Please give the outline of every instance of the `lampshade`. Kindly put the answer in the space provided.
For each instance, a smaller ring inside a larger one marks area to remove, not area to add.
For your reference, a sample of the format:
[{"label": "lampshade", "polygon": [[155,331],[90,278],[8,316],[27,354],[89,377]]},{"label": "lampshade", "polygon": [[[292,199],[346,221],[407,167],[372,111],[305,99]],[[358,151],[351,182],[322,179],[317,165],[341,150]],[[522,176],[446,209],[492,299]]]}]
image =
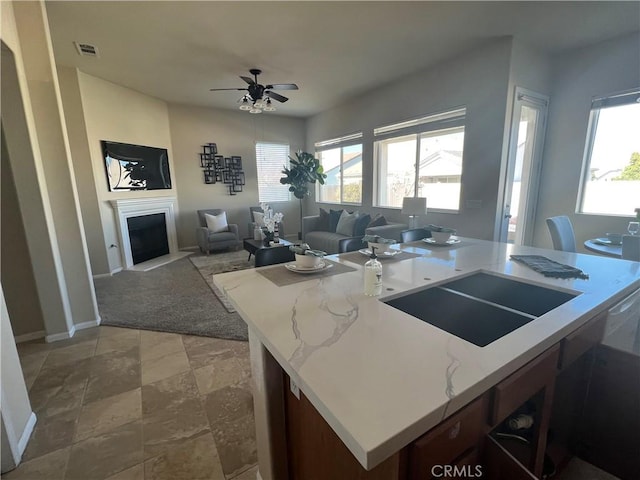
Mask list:
[{"label": "lampshade", "polygon": [[401,213],[405,215],[414,216],[421,216],[426,215],[427,211],[427,201],[426,197],[403,197],[403,204]]}]

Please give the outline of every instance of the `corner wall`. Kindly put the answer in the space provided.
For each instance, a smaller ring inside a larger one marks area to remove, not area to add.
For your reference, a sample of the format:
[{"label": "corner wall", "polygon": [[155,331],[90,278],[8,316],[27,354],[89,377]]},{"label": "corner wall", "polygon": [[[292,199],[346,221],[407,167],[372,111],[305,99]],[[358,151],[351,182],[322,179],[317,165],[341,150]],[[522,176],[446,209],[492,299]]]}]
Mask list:
[{"label": "corner wall", "polygon": [[[538,204],[535,223],[534,246],[552,249],[552,243],[545,222],[545,218],[557,215],[568,215],[573,223],[578,251],[585,252],[582,241],[610,232],[624,232],[628,222],[632,220],[634,211],[623,217],[575,213],[577,203],[591,102],[591,98],[640,87],[640,34],[635,33],[585,48],[568,51],[553,58],[553,82]],[[640,206],[640,191],[638,201]]]},{"label": "corner wall", "polygon": [[[342,105],[312,117],[307,121],[307,149],[313,152],[315,142],[363,130],[363,205],[352,208],[370,212],[379,212],[392,220],[408,223],[407,217],[401,215],[400,209],[386,209],[372,208],[373,194],[373,128],[400,121],[461,106],[467,106],[461,200],[460,212],[455,214],[430,212],[421,222],[447,225],[456,228],[460,235],[486,239],[493,238],[499,187],[505,123],[507,114],[507,100],[512,38],[501,38],[460,56],[367,93]],[[315,197],[306,202],[306,215],[316,214],[318,206],[335,207],[316,202]],[[481,203],[480,208],[471,208],[477,200]]]},{"label": "corner wall", "polygon": [[[258,205],[257,169],[255,155],[255,144],[259,141],[290,144],[291,154],[304,146],[305,132],[305,120],[268,114],[252,115],[247,112],[169,104],[169,111],[172,143],[174,148],[175,179],[178,186],[181,213],[178,219],[178,241],[181,248],[197,245],[195,231],[198,224],[196,209],[219,208],[226,210],[229,223],[238,223],[241,237],[252,236],[253,232],[247,232],[247,225],[250,219],[249,207]],[[229,195],[227,188],[224,184],[205,184],[199,155],[205,143],[216,143],[220,154],[226,156],[241,155],[246,181],[243,191],[233,196]],[[284,214],[285,235],[296,235],[299,227],[299,205],[297,199],[286,202],[270,203],[273,209]]]}]

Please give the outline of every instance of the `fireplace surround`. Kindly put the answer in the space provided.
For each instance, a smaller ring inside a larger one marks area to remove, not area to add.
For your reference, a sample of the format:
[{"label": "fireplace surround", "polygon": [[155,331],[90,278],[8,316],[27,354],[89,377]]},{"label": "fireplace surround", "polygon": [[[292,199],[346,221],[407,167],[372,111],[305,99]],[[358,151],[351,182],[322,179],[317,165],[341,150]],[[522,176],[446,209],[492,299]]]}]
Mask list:
[{"label": "fireplace surround", "polygon": [[156,197],[152,198],[122,199],[110,201],[115,213],[118,232],[120,243],[120,250],[123,262],[123,268],[130,269],[134,266],[134,259],[129,228],[129,219],[157,214],[164,214],[168,247],[169,251],[166,253],[173,254],[178,253],[176,228],[175,221],[174,206],[176,201],[175,197]]}]

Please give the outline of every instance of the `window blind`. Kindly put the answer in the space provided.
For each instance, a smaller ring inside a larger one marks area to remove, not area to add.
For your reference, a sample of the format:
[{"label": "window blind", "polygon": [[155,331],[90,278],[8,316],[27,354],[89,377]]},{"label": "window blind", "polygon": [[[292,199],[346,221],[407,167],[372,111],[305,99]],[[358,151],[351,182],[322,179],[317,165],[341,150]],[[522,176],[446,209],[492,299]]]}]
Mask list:
[{"label": "window blind", "polygon": [[259,202],[274,202],[287,201],[290,199],[288,186],[280,184],[280,179],[283,175],[281,170],[289,166],[289,157],[290,148],[288,144],[283,144],[259,142],[256,145],[256,159],[258,180]]}]

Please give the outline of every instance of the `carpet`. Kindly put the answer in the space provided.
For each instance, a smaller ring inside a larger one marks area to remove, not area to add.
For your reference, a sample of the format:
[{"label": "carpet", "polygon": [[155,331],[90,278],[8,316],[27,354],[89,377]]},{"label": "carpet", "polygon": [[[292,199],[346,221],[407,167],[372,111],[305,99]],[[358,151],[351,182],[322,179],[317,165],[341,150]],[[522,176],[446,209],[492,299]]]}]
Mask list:
[{"label": "carpet", "polygon": [[229,313],[235,312],[233,305],[229,302],[224,294],[213,284],[212,275],[222,273],[253,268],[254,264],[253,260],[247,260],[248,252],[243,251],[237,251],[214,253],[209,255],[201,254],[190,255],[189,259],[209,286],[218,299]]},{"label": "carpet", "polygon": [[[110,277],[98,278],[94,280],[98,306],[103,325],[134,328],[246,341],[248,339],[247,326],[237,313],[229,313],[210,289],[192,262],[185,258],[147,272],[124,271]],[[243,254],[246,262],[246,252],[231,252]]]}]

